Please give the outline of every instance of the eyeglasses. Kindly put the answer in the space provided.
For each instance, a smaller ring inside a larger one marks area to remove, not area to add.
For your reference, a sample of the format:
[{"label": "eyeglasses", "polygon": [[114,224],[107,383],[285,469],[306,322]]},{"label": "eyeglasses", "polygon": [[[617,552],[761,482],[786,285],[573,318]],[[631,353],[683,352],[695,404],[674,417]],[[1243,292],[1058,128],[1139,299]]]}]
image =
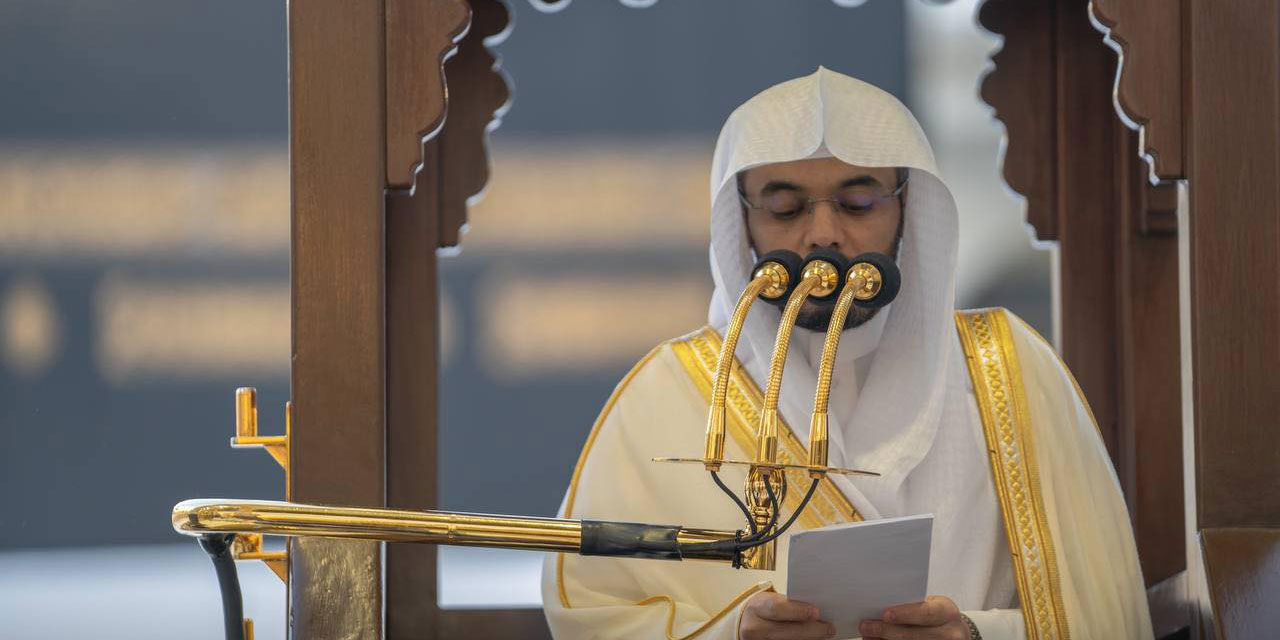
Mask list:
[{"label": "eyeglasses", "polygon": [[801,192],[791,189],[782,189],[765,194],[758,204],[750,201],[744,192],[739,191],[739,199],[745,207],[752,209],[765,209],[778,218],[790,218],[803,213],[811,213],[816,204],[822,202],[831,202],[842,212],[853,215],[858,215],[870,212],[883,202],[900,196],[907,185],[907,178],[891,190],[880,186],[870,185],[858,185],[846,187],[837,193],[834,197],[824,198],[805,198]]}]

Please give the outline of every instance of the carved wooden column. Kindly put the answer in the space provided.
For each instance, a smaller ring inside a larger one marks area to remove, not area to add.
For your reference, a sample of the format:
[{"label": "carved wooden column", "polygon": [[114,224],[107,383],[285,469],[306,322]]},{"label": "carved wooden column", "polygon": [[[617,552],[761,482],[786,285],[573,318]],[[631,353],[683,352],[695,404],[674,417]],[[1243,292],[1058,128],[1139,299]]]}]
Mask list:
[{"label": "carved wooden column", "polygon": [[[294,420],[290,435],[291,468],[289,493],[294,501],[381,506],[384,492],[383,400],[385,395],[383,350],[384,303],[381,284],[384,266],[382,204],[385,181],[382,37],[384,16],[378,3],[348,3],[337,0],[303,0],[289,5],[290,91],[290,150],[292,207],[291,280],[293,331],[291,386]],[[346,637],[379,639],[382,625],[379,545],[301,538],[290,540],[289,625],[292,638]]]},{"label": "carved wooden column", "polygon": [[1194,448],[1186,463],[1194,499],[1188,502],[1190,528],[1200,534],[1200,550],[1188,550],[1194,567],[1202,556],[1205,574],[1192,585],[1203,618],[1201,631],[1229,638],[1261,637],[1280,626],[1277,583],[1259,572],[1280,545],[1280,470],[1275,463],[1280,437],[1275,426],[1280,410],[1280,261],[1280,104],[1276,93],[1280,72],[1280,3],[1270,0],[1160,2],[1156,0],[1094,0],[1094,14],[1111,44],[1123,53],[1125,62],[1115,82],[1120,115],[1142,131],[1141,153],[1153,159],[1153,175],[1164,180],[1187,179],[1188,193],[1189,352],[1191,377],[1183,386],[1190,391],[1193,424],[1187,425]]},{"label": "carved wooden column", "polygon": [[[399,430],[387,430],[387,399],[394,389],[397,339],[387,310],[401,301],[394,286],[404,267],[390,261],[384,206],[387,186],[410,185],[422,138],[435,130],[445,111],[441,61],[468,23],[464,0],[385,0],[381,2],[348,2],[341,0],[295,0],[289,4],[293,350],[290,496],[311,503],[380,506],[403,489],[400,477],[388,473],[397,461]],[[388,630],[397,627],[408,602],[422,598],[395,580],[401,567],[398,557],[386,558],[387,582],[384,588],[379,544],[299,538],[290,542],[290,634],[296,638],[381,638],[385,613]],[[435,360],[422,361],[420,373],[429,381],[435,372]],[[434,319],[435,298],[423,302]]]},{"label": "carved wooden column", "polygon": [[[389,167],[385,233],[386,259],[387,432],[386,507],[417,509],[436,507],[438,346],[439,304],[435,248],[438,242],[439,199],[441,191],[440,158],[428,136],[439,137],[450,120],[444,78],[440,76],[443,55],[462,31],[469,8],[464,0],[425,2],[418,0],[386,0],[387,33],[387,161]],[[435,638],[437,589],[435,546],[386,544],[386,639]]]},{"label": "carved wooden column", "polygon": [[[510,10],[501,0],[470,0],[471,27],[443,68],[448,88],[448,104],[440,130],[427,141],[418,141],[412,158],[421,158],[421,166],[412,179],[387,193],[387,321],[388,423],[387,506],[414,509],[438,507],[438,390],[439,329],[437,249],[458,245],[470,201],[482,191],[490,175],[486,135],[496,124],[511,95],[494,53],[489,48],[506,36],[510,23]],[[519,637],[550,638],[541,610],[442,610],[438,608],[436,547],[393,543],[387,544],[387,638]]]},{"label": "carved wooden column", "polygon": [[984,26],[1005,38],[1004,47],[992,57],[996,68],[983,80],[982,95],[1006,126],[1007,142],[1003,171],[1007,184],[1027,198],[1027,218],[1040,240],[1055,241],[1058,249],[1058,349],[1076,377],[1097,418],[1129,504],[1145,578],[1150,587],[1180,573],[1184,567],[1182,476],[1178,364],[1176,193],[1173,186],[1151,186],[1145,179],[1145,168],[1133,152],[1138,137],[1113,115],[1111,94],[1116,58],[1101,42],[1090,23],[1085,0],[1039,2],[992,0],[983,4],[978,17]]}]

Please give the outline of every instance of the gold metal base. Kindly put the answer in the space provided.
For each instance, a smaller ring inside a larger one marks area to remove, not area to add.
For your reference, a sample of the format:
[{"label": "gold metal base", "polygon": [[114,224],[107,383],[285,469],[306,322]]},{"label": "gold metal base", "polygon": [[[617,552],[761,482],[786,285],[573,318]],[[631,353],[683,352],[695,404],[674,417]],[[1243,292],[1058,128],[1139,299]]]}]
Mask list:
[{"label": "gold metal base", "polygon": [[[230,439],[230,446],[235,449],[263,448],[284,470],[285,499],[289,498],[289,476],[290,472],[289,435],[291,430],[292,412],[291,401],[285,404],[285,435],[263,436],[258,433],[259,420],[256,388],[242,387],[236,390],[236,435]],[[230,549],[235,560],[260,560],[287,585],[288,583],[288,551],[262,551],[262,534],[246,534],[237,536]]]},{"label": "gold metal base", "polygon": [[288,583],[288,551],[266,551],[262,549],[262,535],[257,533],[238,534],[231,545],[231,553],[234,560],[260,560],[280,579],[286,584]]},{"label": "gold metal base", "polygon": [[726,459],[689,458],[684,457],[654,457],[651,461],[663,463],[695,463],[704,465],[713,464],[754,467],[783,470],[802,470],[812,473],[869,476],[880,476],[879,472],[825,466],[779,463],[764,463]]}]

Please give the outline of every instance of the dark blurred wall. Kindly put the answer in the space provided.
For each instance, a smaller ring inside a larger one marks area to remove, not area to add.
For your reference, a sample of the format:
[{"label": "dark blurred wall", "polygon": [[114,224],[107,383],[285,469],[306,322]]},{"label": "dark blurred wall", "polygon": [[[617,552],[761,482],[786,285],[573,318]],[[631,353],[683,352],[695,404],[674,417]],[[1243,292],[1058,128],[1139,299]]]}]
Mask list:
[{"label": "dark blurred wall", "polygon": [[[246,259],[211,251],[193,254],[181,249],[160,254],[0,254],[0,291],[19,278],[36,278],[51,290],[64,337],[56,362],[35,379],[0,369],[0,548],[176,540],[166,516],[175,501],[198,496],[280,497],[281,474],[263,452],[230,452],[233,389],[244,384],[262,387],[263,432],[279,432],[288,378],[235,372],[121,385],[103,380],[95,355],[94,287],[109,273],[141,278],[161,276],[175,282],[287,283],[286,253]],[[563,12],[545,15],[515,0],[515,28],[499,51],[515,86],[515,101],[496,137],[503,139],[625,139],[661,135],[711,141],[731,108],[773,83],[825,66],[863,78],[902,97],[905,91],[904,16],[898,0],[875,0],[857,9],[842,9],[827,1],[741,0],[660,1],[653,9],[633,10],[607,0],[577,0]],[[284,148],[287,125],[285,2],[237,0],[212,3],[189,0],[11,0],[0,7],[0,150],[57,142],[63,154],[80,143],[133,145],[151,141],[178,148],[248,140]],[[442,468],[442,501],[449,508],[543,514],[555,512],[581,444],[599,408],[630,362],[525,382],[495,381],[474,362],[476,334],[465,330],[442,382]],[[548,272],[573,275],[607,261],[603,273],[642,270],[705,273],[705,248],[650,248],[638,237],[634,249],[578,255],[488,255],[476,251],[445,262],[442,278],[464,328],[482,325],[477,297],[468,286],[493,268],[540,261]],[[497,444],[488,424],[511,430]],[[501,399],[495,402],[482,390],[496,383]],[[475,455],[492,449],[494,457],[483,466]],[[91,200],[79,215],[93,216]]]},{"label": "dark blurred wall", "polygon": [[[506,134],[565,134],[714,133],[732,107],[771,84],[812,71],[819,64],[856,75],[901,97],[904,93],[903,9],[897,0],[876,0],[858,9],[842,9],[824,0],[799,3],[776,0],[665,0],[646,10],[629,9],[609,0],[579,0],[555,15],[535,11],[522,0],[514,0],[515,30],[499,49],[517,90],[516,106],[502,125]],[[192,0],[10,0],[0,5],[0,84],[4,89],[0,112],[0,139],[126,138],[283,137],[287,131],[285,3],[244,0],[199,3]]]},{"label": "dark blurred wall", "polygon": [[7,0],[0,5],[0,83],[4,96],[0,105],[0,137],[37,140],[91,138],[122,139],[191,138],[264,136],[283,137],[287,132],[287,83],[285,3],[250,0],[197,1],[187,0]]}]

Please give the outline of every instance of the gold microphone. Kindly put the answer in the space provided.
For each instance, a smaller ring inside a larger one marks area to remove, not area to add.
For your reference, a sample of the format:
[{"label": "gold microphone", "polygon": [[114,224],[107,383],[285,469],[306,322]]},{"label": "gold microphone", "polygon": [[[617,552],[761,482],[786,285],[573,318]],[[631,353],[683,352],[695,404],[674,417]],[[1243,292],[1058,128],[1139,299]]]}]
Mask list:
[{"label": "gold microphone", "polygon": [[772,300],[778,299],[790,293],[799,279],[802,261],[799,255],[787,250],[777,250],[765,254],[752,270],[753,276],[740,297],[730,319],[720,352],[708,417],[704,460],[706,469],[710,471],[719,471],[723,457],[726,428],[726,408],[728,385],[737,343],[750,308],[757,298]]},{"label": "gold microphone", "polygon": [[828,462],[828,404],[835,359],[839,343],[850,308],[855,305],[865,308],[877,308],[886,305],[896,297],[900,286],[900,273],[891,258],[879,253],[869,252],[856,256],[846,274],[845,283],[837,300],[827,329],[820,363],[809,436],[809,475],[813,478],[819,478],[825,475]]},{"label": "gold microphone", "polygon": [[800,310],[810,298],[818,300],[828,299],[839,290],[847,261],[838,251],[819,249],[806,257],[801,277],[785,303],[776,337],[757,437],[757,452],[747,477],[746,502],[754,527],[768,543],[754,545],[742,551],[742,564],[754,568],[773,568],[776,564],[776,545],[771,542],[778,532],[778,519],[787,491],[786,477],[782,467],[777,466],[777,451],[779,427],[779,401],[781,381],[793,329]]},{"label": "gold microphone", "polygon": [[819,301],[829,299],[840,289],[847,261],[837,250],[819,249],[809,254],[806,258],[800,281],[790,295],[784,308],[776,337],[772,356],[758,435],[756,462],[763,464],[777,463],[778,409],[782,376],[794,326],[800,310],[810,297]]}]

